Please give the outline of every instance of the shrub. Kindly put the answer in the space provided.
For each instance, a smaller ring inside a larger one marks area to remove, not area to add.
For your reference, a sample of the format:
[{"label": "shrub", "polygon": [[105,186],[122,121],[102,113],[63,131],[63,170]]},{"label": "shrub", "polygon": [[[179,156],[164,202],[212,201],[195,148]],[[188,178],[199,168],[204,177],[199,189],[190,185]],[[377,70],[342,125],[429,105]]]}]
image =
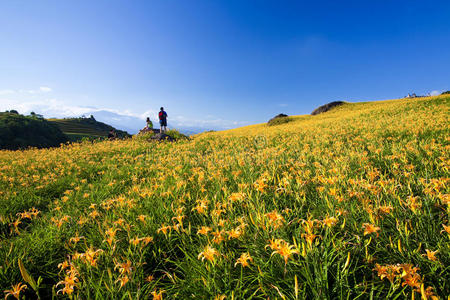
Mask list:
[{"label": "shrub", "polygon": [[345,103],[344,101],[334,101],[327,104],[321,106],[315,109],[311,114],[311,115],[315,115],[326,112],[330,110],[335,107],[339,106]]},{"label": "shrub", "polygon": [[284,124],[289,122],[293,120],[293,119],[284,114],[280,114],[268,121],[268,125],[271,126]]},{"label": "shrub", "polygon": [[167,131],[166,130],[165,134],[176,140],[181,139],[188,139],[188,136],[185,135],[179,132],[179,131],[175,129],[171,129]]}]

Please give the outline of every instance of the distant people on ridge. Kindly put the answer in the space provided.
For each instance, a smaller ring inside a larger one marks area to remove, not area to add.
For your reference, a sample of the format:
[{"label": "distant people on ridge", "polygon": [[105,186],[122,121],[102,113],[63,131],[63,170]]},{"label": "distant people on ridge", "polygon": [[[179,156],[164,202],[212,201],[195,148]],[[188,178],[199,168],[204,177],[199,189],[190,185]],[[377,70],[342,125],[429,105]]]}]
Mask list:
[{"label": "distant people on ridge", "polygon": [[167,116],[168,116],[166,112],[165,112],[163,107],[161,107],[160,110],[159,115],[160,129],[160,133],[162,133],[166,131],[167,129]]},{"label": "distant people on ridge", "polygon": [[154,129],[153,128],[153,124],[149,117],[147,117],[146,122],[147,126],[146,124],[146,130]]},{"label": "distant people on ridge", "polygon": [[117,136],[117,135],[114,129],[111,129],[108,134],[108,139],[110,140],[114,140]]}]

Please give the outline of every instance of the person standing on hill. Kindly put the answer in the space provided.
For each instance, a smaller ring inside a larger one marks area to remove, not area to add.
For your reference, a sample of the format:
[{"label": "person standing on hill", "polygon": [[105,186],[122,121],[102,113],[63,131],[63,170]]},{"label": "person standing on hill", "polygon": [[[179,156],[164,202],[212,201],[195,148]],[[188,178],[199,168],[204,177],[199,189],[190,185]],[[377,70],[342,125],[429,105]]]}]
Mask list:
[{"label": "person standing on hill", "polygon": [[168,116],[166,112],[165,112],[163,107],[161,107],[160,110],[159,115],[160,129],[160,133],[162,133],[166,131],[167,129],[167,116]]}]

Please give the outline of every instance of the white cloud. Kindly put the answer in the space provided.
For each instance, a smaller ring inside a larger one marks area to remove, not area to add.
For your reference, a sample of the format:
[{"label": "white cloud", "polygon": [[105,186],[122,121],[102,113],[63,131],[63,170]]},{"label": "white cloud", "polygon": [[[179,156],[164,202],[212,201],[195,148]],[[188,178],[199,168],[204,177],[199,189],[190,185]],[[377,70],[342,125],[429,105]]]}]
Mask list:
[{"label": "white cloud", "polygon": [[0,90],[0,95],[5,95],[14,94],[15,92],[14,90],[8,89],[3,89],[5,90]]},{"label": "white cloud", "polygon": [[171,118],[169,115],[169,120],[170,125],[177,127],[196,127],[206,129],[225,129],[236,128],[234,127],[249,125],[249,122],[245,121],[228,120],[220,118],[195,119],[190,119],[183,116],[175,116]]},{"label": "white cloud", "polygon": [[18,89],[20,90],[6,89],[0,90],[0,95],[4,95],[21,94],[33,94],[48,93],[52,91],[52,88],[51,88],[47,86],[41,86],[37,89],[28,90]]},{"label": "white cloud", "polygon": [[29,101],[25,100],[7,99],[0,99],[0,110],[4,111],[5,110],[14,109],[18,111],[23,114],[27,114],[33,111],[37,113],[41,114],[47,117],[62,117],[79,116],[88,112],[92,110],[91,108],[79,106],[72,105],[68,105],[63,102],[56,99],[33,100]]},{"label": "white cloud", "polygon": [[432,96],[436,96],[441,94],[441,92],[437,90],[434,90],[430,92],[431,97]]},{"label": "white cloud", "polygon": [[38,89],[42,92],[46,92],[44,93],[50,92],[53,90],[49,87],[46,86],[42,86]]},{"label": "white cloud", "polygon": [[285,103],[281,103],[277,105],[280,107],[286,107],[289,105]]}]

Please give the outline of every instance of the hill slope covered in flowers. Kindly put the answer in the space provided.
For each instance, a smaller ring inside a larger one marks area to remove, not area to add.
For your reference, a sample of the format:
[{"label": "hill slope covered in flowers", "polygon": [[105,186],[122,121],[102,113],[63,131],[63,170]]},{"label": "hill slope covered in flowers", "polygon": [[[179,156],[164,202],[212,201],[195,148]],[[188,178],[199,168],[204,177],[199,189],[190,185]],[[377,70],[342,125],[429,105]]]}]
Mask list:
[{"label": "hill slope covered in flowers", "polygon": [[0,152],[0,287],[8,295],[52,297],[131,299],[149,298],[209,299],[276,298],[297,299],[375,298],[446,297],[450,294],[449,151],[449,96],[348,104],[317,116],[295,116],[291,122],[279,126],[255,125],[222,132],[207,133],[173,143],[149,143],[142,139],[73,144],[56,149]]}]

